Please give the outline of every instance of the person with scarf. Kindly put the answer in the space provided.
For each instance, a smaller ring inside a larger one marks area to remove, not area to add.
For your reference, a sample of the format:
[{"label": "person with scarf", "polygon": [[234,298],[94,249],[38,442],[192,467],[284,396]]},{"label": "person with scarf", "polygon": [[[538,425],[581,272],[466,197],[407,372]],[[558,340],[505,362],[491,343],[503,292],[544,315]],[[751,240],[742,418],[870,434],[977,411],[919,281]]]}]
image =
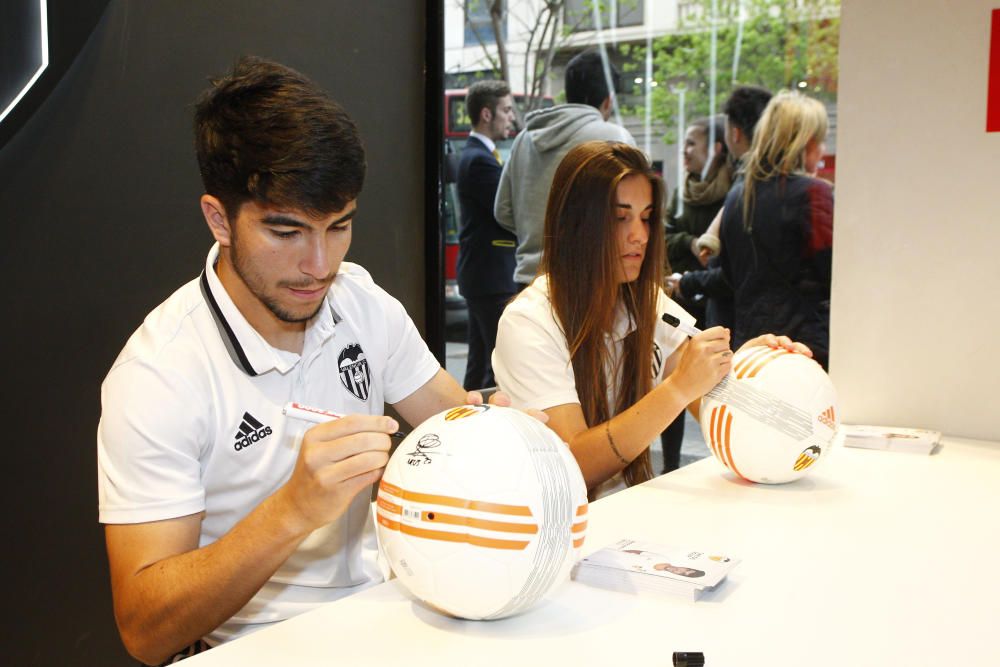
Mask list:
[{"label": "person with scarf", "polygon": [[[686,175],[683,187],[675,190],[668,208],[666,224],[667,261],[670,273],[680,273],[703,268],[698,256],[701,249],[697,246],[698,238],[707,231],[710,224],[722,206],[733,181],[733,172],[724,138],[725,131],[724,116],[718,115],[712,118],[702,118],[695,121],[687,128],[684,140],[684,166]],[[709,155],[710,124],[714,125],[714,145]]]},{"label": "person with scarf", "polygon": [[[702,249],[698,245],[698,240],[707,230],[722,206],[733,181],[733,172],[724,138],[724,116],[718,114],[712,118],[698,118],[687,128],[684,140],[684,165],[686,177],[682,187],[674,191],[667,213],[665,234],[667,254],[666,275],[698,270],[704,268],[698,256]],[[680,450],[684,434],[684,415],[680,414],[661,435],[664,461],[663,472],[669,472],[680,466]],[[704,328],[705,320],[704,300],[683,299],[678,293],[671,296],[696,318],[698,326]],[[711,125],[714,125],[714,143],[710,155],[709,146]]]}]

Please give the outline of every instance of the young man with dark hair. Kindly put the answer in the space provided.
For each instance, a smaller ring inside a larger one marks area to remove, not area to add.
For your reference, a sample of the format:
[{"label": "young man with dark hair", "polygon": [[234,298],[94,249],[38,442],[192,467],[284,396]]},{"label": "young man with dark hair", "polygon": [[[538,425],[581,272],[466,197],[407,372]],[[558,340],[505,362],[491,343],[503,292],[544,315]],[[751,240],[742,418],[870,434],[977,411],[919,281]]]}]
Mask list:
[{"label": "young man with dark hair", "polygon": [[507,84],[502,81],[478,81],[468,88],[466,101],[472,124],[472,130],[462,152],[457,178],[457,186],[460,208],[460,246],[457,267],[458,286],[468,305],[468,354],[464,386],[468,389],[492,387],[495,383],[490,357],[495,346],[498,322],[505,305],[517,291],[513,281],[515,236],[498,225],[493,215],[493,205],[501,173],[500,157],[495,142],[507,137],[514,121],[513,99]]},{"label": "young man with dark hair", "polygon": [[514,118],[513,100],[510,88],[506,82],[498,80],[484,80],[475,82],[469,86],[466,96],[466,106],[473,133],[485,134],[479,130],[486,130],[485,135],[497,135],[496,139],[505,138],[510,132]]},{"label": "young man with dark hair", "polygon": [[725,117],[725,142],[735,160],[739,161],[750,149],[756,124],[772,96],[771,92],[761,87],[755,86],[737,86],[723,105],[723,113]]},{"label": "young man with dark hair", "polygon": [[[362,267],[342,261],[349,247],[365,171],[365,154],[355,122],[315,84],[290,68],[247,57],[199,98],[195,116],[196,150],[206,193],[201,198],[201,210],[215,241],[200,277],[184,285],[151,313],[128,342],[103,382],[98,444],[100,520],[105,526],[116,619],[126,647],[137,659],[153,664],[223,642],[381,581],[375,558],[369,490],[384,468],[397,421],[382,414],[385,401],[411,424],[478,396],[468,395],[439,367],[399,302],[380,289]],[[315,426],[283,415],[283,405],[294,400],[349,416]]]},{"label": "young man with dark hair", "polygon": [[579,54],[569,61],[564,76],[564,85],[567,102],[588,105],[599,109],[606,120],[612,111],[611,92],[620,92],[620,72],[608,60],[608,69],[605,71],[605,61],[599,50],[590,50]]},{"label": "young man with dark hair", "polygon": [[553,174],[564,156],[575,146],[591,140],[617,141],[635,145],[633,137],[621,126],[607,122],[613,109],[612,93],[618,86],[619,73],[609,61],[606,66],[600,51],[587,51],[576,56],[568,63],[565,73],[566,103],[527,114],[524,129],[515,140],[509,160],[504,166],[496,199],[494,211],[498,224],[516,235],[518,241],[514,279],[521,287],[534,280],[542,251],[545,210]]}]

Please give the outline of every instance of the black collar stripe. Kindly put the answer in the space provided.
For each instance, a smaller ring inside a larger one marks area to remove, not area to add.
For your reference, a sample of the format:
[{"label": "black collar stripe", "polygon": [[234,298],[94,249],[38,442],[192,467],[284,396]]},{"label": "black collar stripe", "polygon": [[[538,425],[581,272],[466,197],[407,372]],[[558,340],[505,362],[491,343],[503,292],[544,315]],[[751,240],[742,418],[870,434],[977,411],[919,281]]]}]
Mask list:
[{"label": "black collar stripe", "polygon": [[209,306],[223,342],[233,362],[252,378],[258,375],[250,362],[231,327],[225,318],[217,302],[212,294],[208,281],[207,274],[203,271],[200,281],[201,290]]}]

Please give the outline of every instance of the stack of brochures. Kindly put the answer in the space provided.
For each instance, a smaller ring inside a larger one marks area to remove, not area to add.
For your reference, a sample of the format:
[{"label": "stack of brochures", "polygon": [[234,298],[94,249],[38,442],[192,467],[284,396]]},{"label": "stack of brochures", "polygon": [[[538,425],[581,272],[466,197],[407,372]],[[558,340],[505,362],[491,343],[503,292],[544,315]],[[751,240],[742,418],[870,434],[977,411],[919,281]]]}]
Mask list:
[{"label": "stack of brochures", "polygon": [[628,539],[624,539],[612,545],[604,548],[581,560],[573,569],[573,577],[576,581],[594,586],[632,593],[648,592],[672,594],[696,601],[705,591],[713,590],[724,580],[731,569],[741,561],[732,557],[697,550],[674,547]]},{"label": "stack of brochures", "polygon": [[930,454],[940,442],[941,432],[923,429],[862,425],[843,425],[845,437],[844,445],[850,447],[895,451],[903,451],[924,454]]}]

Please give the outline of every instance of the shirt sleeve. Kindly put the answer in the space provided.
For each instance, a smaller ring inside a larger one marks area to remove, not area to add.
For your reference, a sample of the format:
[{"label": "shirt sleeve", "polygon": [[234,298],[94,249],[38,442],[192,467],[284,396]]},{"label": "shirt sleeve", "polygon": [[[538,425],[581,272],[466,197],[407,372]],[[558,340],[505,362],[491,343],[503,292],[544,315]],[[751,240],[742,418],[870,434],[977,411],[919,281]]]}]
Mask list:
[{"label": "shirt sleeve", "polygon": [[575,377],[564,335],[557,327],[546,304],[523,302],[517,300],[506,309],[499,322],[496,346],[492,357],[494,373],[499,388],[510,396],[513,406],[518,408],[544,410],[561,404],[580,403],[575,384]]},{"label": "shirt sleeve", "polygon": [[[139,359],[134,359],[112,369],[102,386],[102,413],[97,434],[98,462],[99,522],[109,524],[141,523],[195,514],[205,509],[205,492],[201,481],[203,448],[208,439],[211,402],[198,399],[198,391],[178,373],[163,369]],[[203,410],[191,409],[200,404]]]},{"label": "shirt sleeve", "polygon": [[429,381],[441,369],[440,365],[427,346],[401,303],[376,285],[374,287],[382,304],[383,324],[387,339],[387,361],[383,376],[384,398],[386,402],[392,404],[403,400]]}]

